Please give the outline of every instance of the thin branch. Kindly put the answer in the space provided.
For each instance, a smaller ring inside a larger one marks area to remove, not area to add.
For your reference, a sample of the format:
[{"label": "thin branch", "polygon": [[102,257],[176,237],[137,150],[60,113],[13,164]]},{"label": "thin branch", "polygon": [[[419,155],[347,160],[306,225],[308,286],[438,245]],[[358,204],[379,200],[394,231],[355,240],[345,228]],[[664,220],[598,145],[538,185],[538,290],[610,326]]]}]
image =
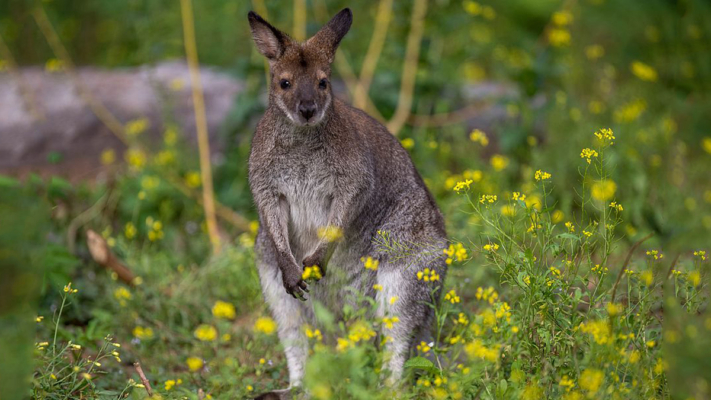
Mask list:
[{"label": "thin branch", "polygon": [[145,375],[139,362],[135,362],[134,367],[136,370],[142,383],[144,386],[148,395],[148,396],[152,397],[153,396],[153,392],[149,382]]},{"label": "thin branch", "polygon": [[461,123],[472,117],[476,113],[482,111],[487,104],[482,101],[465,106],[462,108],[451,112],[434,114],[432,115],[422,115],[412,114],[408,117],[407,124],[416,127],[438,127]]},{"label": "thin branch", "polygon": [[415,81],[424,28],[424,24],[427,8],[427,0],[414,0],[414,4],[411,22],[411,29],[408,37],[404,63],[403,68],[398,104],[395,113],[388,124],[388,128],[393,135],[397,135],[400,130],[404,125],[411,113]]},{"label": "thin branch", "polygon": [[306,40],[306,26],[307,6],[305,0],[293,0],[293,24],[294,22],[293,31],[294,39],[300,42]]},{"label": "thin branch", "polygon": [[181,0],[181,9],[184,37],[184,42],[190,75],[194,109],[195,113],[202,183],[203,204],[209,237],[215,254],[220,253],[221,247],[215,214],[215,205],[211,165],[207,123],[203,92],[200,76],[198,57],[194,26],[194,17],[192,7],[192,0]]},{"label": "thin branch", "polygon": [[358,108],[365,108],[367,104],[369,90],[378,61],[382,52],[389,25],[392,19],[392,10],[393,0],[381,0],[377,11],[374,29],[365,58],[364,59],[360,74],[360,79],[353,95],[353,105]]},{"label": "thin branch", "polygon": [[671,264],[666,276],[666,279],[669,279],[681,255],[682,254],[677,254],[672,263]]},{"label": "thin branch", "polygon": [[43,35],[44,35],[54,54],[61,60],[65,67],[65,71],[69,76],[73,84],[77,89],[79,95],[89,107],[97,118],[114,133],[115,136],[128,146],[123,125],[102,103],[96,100],[90,92],[83,84],[76,73],[76,69],[67,51],[61,42],[56,32],[52,26],[42,5],[35,7],[32,14]]},{"label": "thin branch", "polygon": [[652,237],[655,233],[651,233],[646,236],[635,243],[629,250],[622,268],[621,269],[614,284],[612,290],[610,303],[614,303],[617,288],[622,277],[630,262],[632,255],[637,248],[644,242]]}]

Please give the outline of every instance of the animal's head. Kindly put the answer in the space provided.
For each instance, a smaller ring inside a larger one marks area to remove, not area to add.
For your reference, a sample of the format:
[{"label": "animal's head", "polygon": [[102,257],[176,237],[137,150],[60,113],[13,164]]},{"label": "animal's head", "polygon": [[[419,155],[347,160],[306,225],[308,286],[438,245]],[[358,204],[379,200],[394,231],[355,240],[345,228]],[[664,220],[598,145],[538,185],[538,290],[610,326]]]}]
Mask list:
[{"label": "animal's head", "polygon": [[260,53],[266,57],[269,63],[271,75],[270,92],[270,99],[287,117],[291,122],[298,126],[312,126],[321,122],[328,111],[332,101],[332,93],[330,81],[331,66],[339,43],[352,25],[352,12],[347,7],[336,15],[312,37],[303,43],[299,43],[274,27],[253,11],[249,13],[248,17],[254,41]]}]

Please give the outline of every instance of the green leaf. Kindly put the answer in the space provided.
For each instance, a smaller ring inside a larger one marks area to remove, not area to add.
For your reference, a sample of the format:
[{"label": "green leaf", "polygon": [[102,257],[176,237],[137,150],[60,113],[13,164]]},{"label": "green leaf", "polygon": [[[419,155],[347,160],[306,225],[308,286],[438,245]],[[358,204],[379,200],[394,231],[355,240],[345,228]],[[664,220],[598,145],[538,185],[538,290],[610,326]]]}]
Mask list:
[{"label": "green leaf", "polygon": [[564,239],[568,239],[576,241],[579,241],[580,239],[578,236],[570,233],[564,233],[557,235],[556,238]]},{"label": "green leaf", "polygon": [[405,367],[408,368],[423,369],[428,370],[434,368],[434,364],[429,360],[423,357],[418,356],[410,359],[405,363]]}]

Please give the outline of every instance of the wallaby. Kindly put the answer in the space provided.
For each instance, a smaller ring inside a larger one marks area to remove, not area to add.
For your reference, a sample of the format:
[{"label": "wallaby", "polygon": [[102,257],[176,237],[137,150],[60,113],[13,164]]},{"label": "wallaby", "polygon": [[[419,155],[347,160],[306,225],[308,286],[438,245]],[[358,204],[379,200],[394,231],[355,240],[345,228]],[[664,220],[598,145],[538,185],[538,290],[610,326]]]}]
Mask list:
[{"label": "wallaby", "polygon": [[[304,324],[314,324],[313,300],[320,302],[337,316],[349,299],[345,294],[349,287],[375,299],[379,307],[376,317],[397,316],[400,320],[380,333],[390,337],[386,346],[391,381],[399,379],[418,335],[427,335],[432,321],[433,310],[427,303],[437,302],[446,267],[441,253],[447,243],[443,217],[406,151],[386,128],[368,115],[334,97],[330,80],[332,63],[339,43],[352,25],[352,11],[344,8],[313,36],[302,43],[297,42],[252,11],[247,16],[258,51],[267,58],[270,71],[269,104],[254,134],[249,162],[249,181],[260,220],[260,227],[256,240],[257,265],[264,297],[277,323],[279,337],[285,349],[291,387],[299,386],[303,377],[308,350]],[[406,257],[392,257],[373,242],[379,232],[387,232],[393,240],[403,243],[428,244]],[[304,267],[318,266],[324,278],[309,285],[302,278]],[[418,279],[417,272],[425,268],[436,271],[441,280],[433,283]],[[366,269],[360,258],[369,256],[380,263],[377,268]],[[340,240],[335,241],[319,233],[324,227],[340,234]],[[265,398],[288,396],[287,391],[267,394]]]}]

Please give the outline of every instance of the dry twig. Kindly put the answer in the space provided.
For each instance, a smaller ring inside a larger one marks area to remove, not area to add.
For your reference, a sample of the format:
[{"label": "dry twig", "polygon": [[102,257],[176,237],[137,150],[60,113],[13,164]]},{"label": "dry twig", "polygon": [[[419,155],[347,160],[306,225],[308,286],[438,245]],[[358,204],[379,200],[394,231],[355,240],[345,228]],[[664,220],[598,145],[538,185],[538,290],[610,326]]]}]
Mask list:
[{"label": "dry twig", "polygon": [[88,230],[86,234],[87,238],[87,245],[94,261],[112,271],[116,273],[119,279],[123,282],[130,285],[134,284],[135,275],[116,257],[110,249],[107,242],[103,237],[92,230]]},{"label": "dry twig", "polygon": [[637,248],[644,242],[650,238],[655,234],[651,233],[646,236],[638,241],[632,246],[628,252],[627,256],[614,284],[612,290],[610,303],[614,303],[615,299],[616,291],[622,276],[623,276],[624,272],[627,268],[631,259],[632,255]]},{"label": "dry twig", "polygon": [[202,187],[203,203],[208,233],[215,254],[220,252],[221,246],[215,214],[215,205],[210,156],[210,152],[203,92],[200,76],[196,41],[194,27],[194,17],[192,7],[192,0],[181,0],[181,9],[184,37],[184,42],[190,75],[193,101],[196,120]]},{"label": "dry twig", "polygon": [[149,382],[145,375],[139,362],[135,362],[134,367],[139,375],[139,377],[146,390],[146,391],[149,396],[153,396],[153,392]]},{"label": "dry twig", "polygon": [[416,75],[422,38],[424,30],[424,21],[427,9],[427,0],[414,0],[414,4],[411,21],[411,29],[408,37],[404,62],[398,104],[395,112],[392,118],[388,123],[388,128],[393,135],[397,135],[406,122],[411,113]]}]

